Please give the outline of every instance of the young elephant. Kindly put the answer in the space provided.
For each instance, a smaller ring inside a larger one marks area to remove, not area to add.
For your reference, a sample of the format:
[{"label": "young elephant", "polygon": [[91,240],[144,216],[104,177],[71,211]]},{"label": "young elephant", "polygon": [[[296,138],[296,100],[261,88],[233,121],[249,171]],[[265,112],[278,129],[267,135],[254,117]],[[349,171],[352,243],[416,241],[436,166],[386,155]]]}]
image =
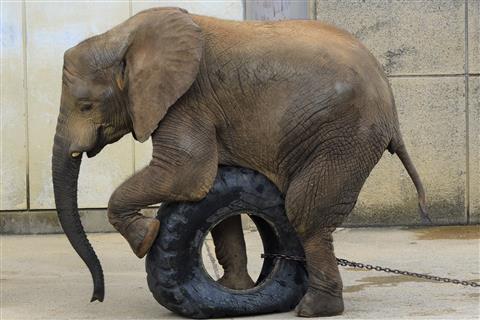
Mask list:
[{"label": "young elephant", "polygon": [[[194,15],[178,8],[159,8],[141,12],[106,33],[85,40],[65,53],[61,104],[53,150],[53,178],[56,204],[61,224],[71,243],[91,271],[95,287],[92,300],[104,300],[102,268],[80,224],[77,205],[77,183],[81,156],[84,151],[90,157],[96,155],[105,145],[116,141],[129,132],[141,143],[152,137],[153,157],[149,165],[123,183],[109,199],[108,216],[112,224],[126,239],[137,256],[144,257],[158,233],[159,221],[139,214],[140,209],[152,204],[168,201],[198,201],[207,194],[214,180],[219,164],[243,166],[264,174],[285,194],[287,215],[299,235],[305,250],[309,275],[309,289],[297,308],[299,316],[322,316],[339,314],[343,311],[342,284],[333,250],[331,233],[352,210],[365,180],[386,149],[399,156],[417,188],[421,210],[425,213],[425,196],[421,182],[402,141],[392,93],[381,67],[365,47],[346,32],[316,21],[235,22]],[[213,234],[219,258],[225,269],[224,284],[245,289],[253,284],[246,271],[246,258],[240,220],[234,218],[217,227]]]}]

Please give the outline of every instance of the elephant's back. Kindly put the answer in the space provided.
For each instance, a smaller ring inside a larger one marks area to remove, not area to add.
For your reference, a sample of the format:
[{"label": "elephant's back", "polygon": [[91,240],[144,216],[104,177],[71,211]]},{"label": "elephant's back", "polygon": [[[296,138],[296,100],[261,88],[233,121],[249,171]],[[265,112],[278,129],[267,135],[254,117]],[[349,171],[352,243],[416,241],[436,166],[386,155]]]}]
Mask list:
[{"label": "elephant's back", "polygon": [[347,31],[315,20],[255,21],[239,21],[225,20],[209,17],[192,15],[193,20],[201,27],[206,39],[206,44],[222,51],[235,51],[253,54],[257,52],[263,54],[275,51],[277,58],[290,56],[292,58],[307,54],[326,57],[346,63],[355,63],[354,56],[361,56],[364,60],[375,60],[363,44]]},{"label": "elephant's back", "polygon": [[319,40],[327,41],[336,38],[341,38],[343,42],[346,40],[352,43],[359,42],[354,36],[345,30],[329,24],[316,20],[291,20],[269,21],[243,21],[229,20],[197,15],[191,15],[193,20],[207,33],[214,33],[218,36],[232,39],[237,41],[241,41],[245,38],[253,41],[257,39],[265,40],[273,37],[276,39],[289,38],[290,40],[303,39],[316,40],[311,37],[313,37]]},{"label": "elephant's back", "polygon": [[293,74],[305,76],[304,78],[315,77],[319,78],[327,76],[331,77],[334,83],[339,80],[344,81],[357,80],[368,84],[375,91],[379,88],[388,89],[387,79],[382,67],[365,46],[348,32],[339,28],[314,20],[256,21],[233,21],[193,15],[193,19],[198,23],[204,32],[206,51],[211,62],[223,65],[231,61],[240,63],[245,69],[256,69],[268,72],[273,68],[279,77],[287,77]]}]

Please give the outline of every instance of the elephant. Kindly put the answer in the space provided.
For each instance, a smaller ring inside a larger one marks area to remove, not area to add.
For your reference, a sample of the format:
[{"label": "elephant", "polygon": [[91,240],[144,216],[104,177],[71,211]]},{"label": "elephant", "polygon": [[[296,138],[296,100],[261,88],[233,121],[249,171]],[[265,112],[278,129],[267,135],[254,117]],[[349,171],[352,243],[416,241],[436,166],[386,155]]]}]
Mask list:
[{"label": "elephant", "polygon": [[[153,204],[174,201],[198,201],[205,197],[213,183],[219,165],[233,165],[255,170],[273,182],[284,196],[287,215],[304,248],[309,279],[308,290],[296,309],[298,316],[328,316],[343,313],[342,283],[333,248],[332,233],[353,209],[365,180],[386,150],[399,157],[416,187],[422,220],[428,221],[424,188],[403,141],[392,91],[383,69],[368,49],[348,32],[318,21],[287,20],[274,22],[232,21],[191,14],[181,8],[153,8],[139,13],[106,32],[86,39],[64,53],[60,107],[52,155],[52,174],[56,206],[60,223],[73,247],[89,268],[94,282],[92,301],[104,299],[103,272],[99,261],[86,236],[79,218],[77,199],[78,176],[83,152],[92,157],[130,132],[139,143],[151,138],[153,149],[151,163],[125,181],[112,193],[108,205],[108,219],[128,242],[135,254],[141,258],[146,254],[156,237],[161,221],[142,215],[139,210]],[[238,289],[250,288],[253,283],[247,272],[245,247],[240,219],[236,217],[221,223],[212,231],[218,258],[225,270],[224,283]]]}]

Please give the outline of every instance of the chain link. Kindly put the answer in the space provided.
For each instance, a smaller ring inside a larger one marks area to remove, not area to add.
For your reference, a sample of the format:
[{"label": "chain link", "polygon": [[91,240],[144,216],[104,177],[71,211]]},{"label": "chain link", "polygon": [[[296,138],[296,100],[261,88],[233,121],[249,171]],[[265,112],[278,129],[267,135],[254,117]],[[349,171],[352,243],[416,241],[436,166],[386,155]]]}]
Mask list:
[{"label": "chain link", "polygon": [[[426,280],[430,280],[440,282],[449,283],[466,286],[476,287],[480,287],[479,283],[472,281],[468,281],[455,279],[424,274],[406,271],[384,267],[350,261],[345,259],[337,258],[337,264],[346,267],[346,266],[360,269],[373,270],[381,272],[392,273],[399,275],[421,278]],[[261,258],[274,258],[297,261],[300,262],[305,262],[305,258],[298,256],[292,256],[281,254],[261,254]]]},{"label": "chain link", "polygon": [[292,260],[301,262],[305,262],[307,260],[303,257],[297,256],[292,256],[281,254],[268,254],[262,253],[261,256],[261,258],[277,258],[287,260]]}]

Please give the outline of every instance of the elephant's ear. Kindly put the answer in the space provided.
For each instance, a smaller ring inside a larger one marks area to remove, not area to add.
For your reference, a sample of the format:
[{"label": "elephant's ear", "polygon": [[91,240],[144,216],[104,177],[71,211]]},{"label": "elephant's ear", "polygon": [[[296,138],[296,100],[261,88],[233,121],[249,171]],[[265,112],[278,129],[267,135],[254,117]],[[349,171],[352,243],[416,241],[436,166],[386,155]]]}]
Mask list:
[{"label": "elephant's ear", "polygon": [[138,141],[143,142],[149,138],[167,112],[168,108],[174,104],[190,87],[198,74],[199,66],[203,50],[203,36],[200,28],[185,11],[178,9],[165,9],[144,11],[131,19],[138,19],[130,44],[125,54],[125,85],[128,92],[130,113],[133,125],[134,135]]}]

